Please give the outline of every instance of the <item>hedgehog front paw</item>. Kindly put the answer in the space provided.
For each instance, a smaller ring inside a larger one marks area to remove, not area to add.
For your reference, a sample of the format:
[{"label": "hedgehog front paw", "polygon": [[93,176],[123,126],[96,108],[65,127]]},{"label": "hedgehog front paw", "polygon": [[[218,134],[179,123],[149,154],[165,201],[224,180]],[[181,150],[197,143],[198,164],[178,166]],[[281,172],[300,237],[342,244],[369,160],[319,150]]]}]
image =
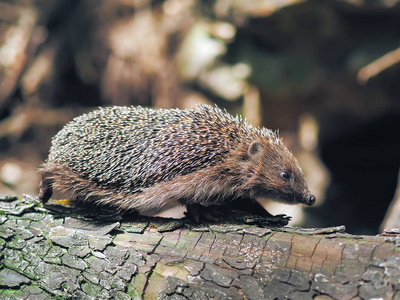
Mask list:
[{"label": "hedgehog front paw", "polygon": [[205,207],[199,204],[194,204],[190,205],[186,205],[187,211],[185,214],[187,217],[193,220],[197,223],[200,223],[201,220],[212,221],[217,221],[218,219],[222,214],[220,210],[221,207],[219,206],[214,205]]},{"label": "hedgehog front paw", "polygon": [[266,217],[266,219],[268,219],[270,223],[280,226],[284,226],[288,225],[288,224],[292,217],[284,214],[278,214],[280,215],[275,215],[270,217]]},{"label": "hedgehog front paw", "polygon": [[282,227],[288,225],[288,224],[291,219],[291,217],[284,214],[278,214],[280,215],[259,216],[255,215],[251,216],[246,216],[246,218],[243,222],[250,225],[257,225],[261,227],[267,227],[271,226],[276,227]]},{"label": "hedgehog front paw", "polygon": [[260,219],[260,224],[262,224],[265,226],[275,226],[282,227],[288,225],[288,224],[292,217],[290,216],[284,215],[286,214],[272,215],[270,213],[270,216],[263,216],[261,220]]}]

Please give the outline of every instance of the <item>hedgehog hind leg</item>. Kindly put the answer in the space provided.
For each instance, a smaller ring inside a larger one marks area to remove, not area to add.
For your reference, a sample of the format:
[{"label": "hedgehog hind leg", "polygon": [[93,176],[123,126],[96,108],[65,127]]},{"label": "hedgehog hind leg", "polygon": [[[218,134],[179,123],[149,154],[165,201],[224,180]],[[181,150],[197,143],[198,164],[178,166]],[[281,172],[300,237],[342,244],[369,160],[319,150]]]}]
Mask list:
[{"label": "hedgehog hind leg", "polygon": [[51,197],[67,197],[67,198],[71,196],[75,186],[78,182],[74,177],[72,170],[65,166],[61,164],[51,162],[47,162],[40,171],[42,179],[40,183],[39,189],[39,193],[38,197],[40,201],[45,205]]},{"label": "hedgehog hind leg", "polygon": [[46,204],[48,200],[49,200],[53,193],[53,189],[52,184],[53,186],[53,180],[48,177],[50,177],[50,173],[45,171],[43,172],[42,173],[42,179],[39,186],[40,189],[39,190],[38,198],[41,202],[42,204]]},{"label": "hedgehog hind leg", "polygon": [[39,198],[42,203],[46,203],[51,196],[56,197],[65,197],[76,200],[76,203],[98,206],[112,207],[118,212],[129,210],[134,210],[135,199],[131,199],[129,202],[128,195],[117,190],[100,185],[99,183],[81,176],[65,165],[59,163],[47,162],[41,171],[42,175],[42,181],[40,187]]}]

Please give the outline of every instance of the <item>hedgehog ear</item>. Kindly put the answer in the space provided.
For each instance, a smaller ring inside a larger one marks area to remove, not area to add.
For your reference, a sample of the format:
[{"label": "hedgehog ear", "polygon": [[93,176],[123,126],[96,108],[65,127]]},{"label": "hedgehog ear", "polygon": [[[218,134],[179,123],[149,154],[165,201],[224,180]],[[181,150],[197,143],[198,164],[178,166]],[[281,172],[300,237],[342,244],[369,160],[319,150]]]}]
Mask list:
[{"label": "hedgehog ear", "polygon": [[250,145],[248,149],[248,155],[251,157],[258,156],[262,151],[264,147],[263,144],[257,141],[253,141]]}]

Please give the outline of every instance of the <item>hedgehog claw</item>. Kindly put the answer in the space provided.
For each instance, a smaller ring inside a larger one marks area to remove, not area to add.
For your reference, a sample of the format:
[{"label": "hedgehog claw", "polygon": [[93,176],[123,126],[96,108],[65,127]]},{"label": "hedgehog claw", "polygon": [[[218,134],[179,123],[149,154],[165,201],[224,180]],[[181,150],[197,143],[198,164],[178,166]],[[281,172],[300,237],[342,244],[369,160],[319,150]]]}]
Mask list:
[{"label": "hedgehog claw", "polygon": [[269,222],[274,223],[277,225],[282,226],[287,226],[290,221],[292,217],[284,214],[278,214],[280,215],[275,215],[271,217],[267,217],[266,219],[269,219]]},{"label": "hedgehog claw", "polygon": [[250,224],[256,224],[262,227],[275,226],[282,227],[288,225],[288,224],[291,219],[291,217],[284,214],[279,214],[281,215],[275,215],[260,217],[250,218],[250,222],[246,221],[245,223]]}]

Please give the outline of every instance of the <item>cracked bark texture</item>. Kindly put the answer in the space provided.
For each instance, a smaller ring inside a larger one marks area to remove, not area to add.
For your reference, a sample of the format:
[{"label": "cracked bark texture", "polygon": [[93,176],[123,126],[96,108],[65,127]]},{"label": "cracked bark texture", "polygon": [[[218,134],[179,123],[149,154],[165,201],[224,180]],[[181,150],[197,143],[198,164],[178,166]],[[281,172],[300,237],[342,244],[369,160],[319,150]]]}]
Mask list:
[{"label": "cracked bark texture", "polygon": [[189,225],[183,220],[138,217],[135,221],[123,219],[119,216],[100,215],[92,210],[70,210],[62,205],[54,205],[51,212],[43,208],[33,197],[25,196],[21,199],[10,197],[0,197],[0,299],[52,299],[56,297],[86,299],[309,299],[400,299],[400,231],[393,230],[380,236],[354,236],[344,233],[344,226],[320,229],[305,229],[289,227],[275,228],[264,228],[251,225],[253,218],[247,217],[248,224],[229,222],[218,224]]}]

